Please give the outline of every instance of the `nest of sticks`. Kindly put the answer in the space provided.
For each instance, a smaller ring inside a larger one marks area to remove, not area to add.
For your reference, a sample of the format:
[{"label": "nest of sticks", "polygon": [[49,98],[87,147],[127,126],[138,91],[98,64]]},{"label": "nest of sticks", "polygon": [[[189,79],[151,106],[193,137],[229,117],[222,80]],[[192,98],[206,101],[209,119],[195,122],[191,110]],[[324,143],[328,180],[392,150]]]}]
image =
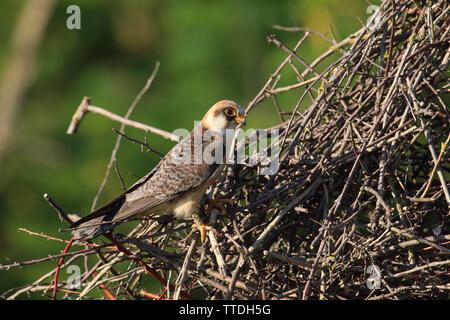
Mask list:
[{"label": "nest of sticks", "polygon": [[[63,253],[28,262],[18,262],[3,269],[60,258],[57,267],[33,283],[4,293],[3,298],[14,298],[26,292],[40,291],[50,296],[71,299],[89,298],[128,299],[142,298],[165,299],[391,299],[446,298],[450,287],[449,278],[450,208],[449,179],[450,164],[448,151],[450,116],[444,95],[449,93],[448,70],[449,52],[449,6],[447,1],[397,1],[385,0],[369,23],[339,43],[309,29],[276,27],[278,33],[295,32],[301,35],[296,47],[290,49],[274,35],[268,35],[268,40],[286,53],[286,57],[247,108],[249,118],[263,101],[272,102],[279,114],[280,124],[264,131],[278,131],[279,169],[275,175],[261,175],[261,163],[231,165],[210,194],[231,200],[221,213],[213,209],[210,219],[215,221],[215,231],[209,231],[207,242],[202,245],[196,232],[190,231],[191,221],[178,221],[150,218],[143,220],[127,235],[115,232],[106,236],[111,241],[84,244],[84,249],[66,249]],[[311,63],[307,63],[296,53],[309,36],[320,36],[331,43],[329,49]],[[58,272],[74,264],[83,265],[78,289],[68,290],[69,280],[58,279]],[[295,73],[297,81],[289,86],[279,86],[281,71]],[[288,92],[298,96],[296,106],[282,105],[279,98]],[[80,108],[87,112],[103,113],[85,98]],[[137,125],[126,117],[122,122],[127,125]],[[62,211],[47,195],[47,201]]]}]

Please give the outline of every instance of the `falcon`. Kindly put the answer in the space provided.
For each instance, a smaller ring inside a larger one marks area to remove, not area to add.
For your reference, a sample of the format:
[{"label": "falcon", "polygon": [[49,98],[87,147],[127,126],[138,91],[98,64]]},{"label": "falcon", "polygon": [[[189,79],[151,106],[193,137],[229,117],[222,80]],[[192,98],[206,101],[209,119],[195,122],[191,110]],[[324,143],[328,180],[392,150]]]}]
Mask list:
[{"label": "falcon", "polygon": [[[226,146],[226,133],[235,130],[238,125],[245,125],[245,116],[243,107],[229,99],[218,102],[211,107],[200,122],[193,129],[189,135],[172,148],[153,170],[139,180],[127,190],[115,199],[75,222],[70,226],[75,240],[83,241],[92,239],[112,229],[117,225],[133,218],[137,218],[156,213],[172,214],[178,219],[188,219],[197,211],[201,200],[208,187],[215,183],[225,166]],[[195,224],[200,230],[204,242],[205,225],[201,224]]]}]

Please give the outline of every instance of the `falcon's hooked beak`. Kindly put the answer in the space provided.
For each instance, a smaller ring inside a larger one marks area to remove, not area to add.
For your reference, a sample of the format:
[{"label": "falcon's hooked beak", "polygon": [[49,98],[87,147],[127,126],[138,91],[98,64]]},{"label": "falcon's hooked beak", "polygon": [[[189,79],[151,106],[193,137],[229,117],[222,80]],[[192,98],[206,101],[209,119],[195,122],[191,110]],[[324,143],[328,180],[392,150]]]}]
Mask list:
[{"label": "falcon's hooked beak", "polygon": [[238,125],[241,124],[244,126],[245,126],[246,122],[245,116],[243,113],[241,114],[234,119],[234,120]]}]

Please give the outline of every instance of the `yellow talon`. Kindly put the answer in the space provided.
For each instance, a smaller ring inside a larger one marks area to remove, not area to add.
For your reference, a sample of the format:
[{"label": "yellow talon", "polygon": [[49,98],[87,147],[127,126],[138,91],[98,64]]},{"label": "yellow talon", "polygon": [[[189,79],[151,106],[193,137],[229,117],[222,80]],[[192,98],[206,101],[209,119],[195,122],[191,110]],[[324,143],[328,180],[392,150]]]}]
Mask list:
[{"label": "yellow talon", "polygon": [[198,224],[194,223],[192,226],[192,229],[197,229],[201,232],[200,233],[202,243],[204,243],[206,238],[206,231],[208,230],[212,230],[214,229],[210,226],[203,224],[198,225]]}]

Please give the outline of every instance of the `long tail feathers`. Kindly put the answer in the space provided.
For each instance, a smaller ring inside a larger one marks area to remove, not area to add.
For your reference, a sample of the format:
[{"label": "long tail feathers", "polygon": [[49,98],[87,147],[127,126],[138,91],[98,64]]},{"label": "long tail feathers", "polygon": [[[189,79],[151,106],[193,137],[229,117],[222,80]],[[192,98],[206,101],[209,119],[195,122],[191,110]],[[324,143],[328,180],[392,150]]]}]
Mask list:
[{"label": "long tail feathers", "polygon": [[120,196],[109,203],[103,206],[77,221],[70,226],[73,235],[75,240],[88,240],[94,238],[111,229],[115,226],[114,219],[115,215],[121,207],[125,201],[125,195]]}]

